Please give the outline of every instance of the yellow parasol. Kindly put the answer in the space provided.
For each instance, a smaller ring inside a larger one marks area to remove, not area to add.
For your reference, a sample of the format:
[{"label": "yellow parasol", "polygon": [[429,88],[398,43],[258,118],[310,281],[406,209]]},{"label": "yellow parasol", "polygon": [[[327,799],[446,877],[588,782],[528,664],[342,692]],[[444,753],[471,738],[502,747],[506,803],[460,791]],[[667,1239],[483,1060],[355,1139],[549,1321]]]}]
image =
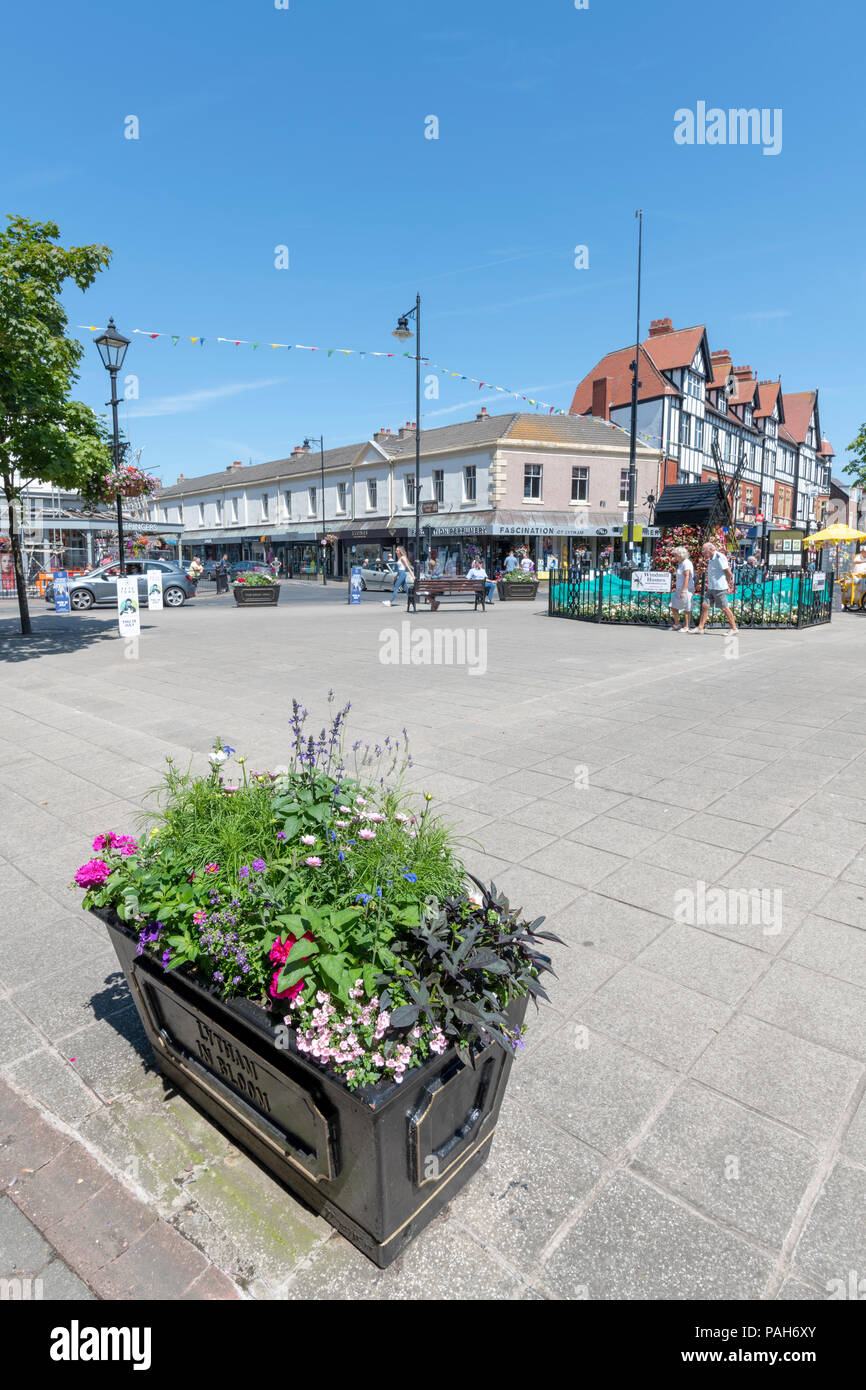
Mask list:
[{"label": "yellow parasol", "polygon": [[846,525],[835,524],[821,531],[808,536],[806,542],[808,546],[819,544],[842,544],[857,540],[866,539],[866,533],[855,531]]}]

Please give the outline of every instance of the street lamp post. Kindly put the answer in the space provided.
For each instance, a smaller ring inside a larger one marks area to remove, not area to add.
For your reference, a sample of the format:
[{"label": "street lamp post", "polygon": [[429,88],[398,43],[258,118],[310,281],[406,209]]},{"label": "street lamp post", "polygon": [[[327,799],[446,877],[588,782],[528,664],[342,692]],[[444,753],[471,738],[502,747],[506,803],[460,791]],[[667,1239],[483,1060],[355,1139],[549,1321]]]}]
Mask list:
[{"label": "street lamp post", "polygon": [[630,432],[628,490],[627,539],[627,553],[630,561],[633,551],[634,543],[635,503],[637,483],[636,464],[636,448],[639,378],[640,328],[641,261],[642,253],[642,211],[638,210],[635,214],[639,221],[638,267],[635,358],[631,366],[633,375],[632,386]]},{"label": "street lamp post", "polygon": [[416,407],[415,430],[415,561],[416,573],[420,574],[421,553],[420,546],[420,469],[421,409],[420,405],[421,379],[421,297],[418,293],[414,307],[399,317],[397,326],[392,335],[402,341],[407,340],[413,336],[408,324],[408,319],[414,315],[416,324]]},{"label": "street lamp post", "polygon": [[312,443],[319,443],[320,447],[321,482],[322,504],[322,541],[321,545],[322,557],[322,572],[323,586],[326,586],[326,561],[325,552],[326,548],[325,541],[326,532],[325,501],[324,449],[323,437],[316,437],[310,436],[304,439],[303,449],[309,452]]},{"label": "street lamp post", "polygon": [[[107,404],[112,406],[113,428],[113,450],[115,474],[119,476],[120,460],[120,448],[118,414],[117,377],[124,360],[130,341],[118,332],[111,317],[108,326],[95,340],[103,364],[110,373],[111,381],[111,400]],[[125,576],[126,570],[122,507],[122,494],[118,478],[118,488],[116,500],[120,575]]]}]

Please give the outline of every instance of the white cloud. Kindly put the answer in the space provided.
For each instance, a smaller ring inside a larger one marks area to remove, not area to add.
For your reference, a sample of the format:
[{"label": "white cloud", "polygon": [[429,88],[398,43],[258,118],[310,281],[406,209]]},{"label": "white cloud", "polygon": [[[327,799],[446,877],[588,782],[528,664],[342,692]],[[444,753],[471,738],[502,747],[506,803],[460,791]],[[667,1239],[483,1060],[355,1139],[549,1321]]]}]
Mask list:
[{"label": "white cloud", "polygon": [[226,384],[218,387],[204,389],[179,395],[158,397],[152,403],[143,402],[127,411],[128,418],[149,418],[193,412],[203,408],[217,400],[234,396],[247,392],[285,384],[290,379],[284,376],[251,382]]}]

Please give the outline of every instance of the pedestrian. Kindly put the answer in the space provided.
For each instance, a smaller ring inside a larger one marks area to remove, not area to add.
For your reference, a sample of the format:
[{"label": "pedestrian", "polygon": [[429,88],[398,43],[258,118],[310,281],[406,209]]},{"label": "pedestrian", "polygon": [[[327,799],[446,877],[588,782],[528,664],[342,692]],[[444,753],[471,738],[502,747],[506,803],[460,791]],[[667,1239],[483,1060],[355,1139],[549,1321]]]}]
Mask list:
[{"label": "pedestrian", "polygon": [[513,549],[513,548],[509,550],[505,560],[504,567],[506,573],[510,573],[518,567],[518,561]]},{"label": "pedestrian", "polygon": [[485,581],[485,601],[493,604],[496,587],[495,581],[489,579],[480,555],[472,564],[466,575],[467,579],[476,579]]},{"label": "pedestrian", "polygon": [[228,592],[228,558],[225,553],[217,563],[216,570],[217,594]]},{"label": "pedestrian", "polygon": [[392,606],[396,598],[397,593],[403,591],[408,592],[409,584],[414,585],[415,577],[409,561],[407,553],[404,547],[398,545],[396,550],[397,572],[391,598],[383,601],[384,606]]},{"label": "pedestrian", "polygon": [[680,624],[680,614],[683,615],[685,632],[690,630],[694,594],[695,590],[694,567],[686,547],[681,546],[674,548],[673,555],[678,561],[674,584],[674,592],[671,598],[670,607],[673,618],[673,630],[679,632],[683,630]]},{"label": "pedestrian", "polygon": [[197,583],[203,572],[203,566],[201,562],[197,557],[193,557],[188,570],[188,577],[193,583]]},{"label": "pedestrian", "polygon": [[711,607],[719,607],[724,614],[732,632],[736,633],[738,629],[730,605],[728,594],[733,590],[734,582],[728,556],[711,542],[707,542],[702,547],[702,553],[707,562],[706,590],[702,604],[699,623],[696,630],[697,634],[703,634],[709,613]]},{"label": "pedestrian", "polygon": [[523,573],[527,574],[532,573],[534,569],[534,564],[527,552],[520,561],[520,567]]}]

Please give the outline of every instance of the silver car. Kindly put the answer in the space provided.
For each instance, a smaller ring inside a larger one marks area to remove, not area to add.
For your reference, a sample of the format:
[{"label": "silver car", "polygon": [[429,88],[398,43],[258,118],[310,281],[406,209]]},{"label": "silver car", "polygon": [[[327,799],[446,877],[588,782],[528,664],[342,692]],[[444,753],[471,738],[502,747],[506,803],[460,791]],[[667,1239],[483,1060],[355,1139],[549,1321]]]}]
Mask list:
[{"label": "silver car", "polygon": [[362,589],[367,590],[391,591],[395,582],[397,571],[396,562],[390,560],[386,561],[366,561],[361,568]]},{"label": "silver car", "polygon": [[[147,606],[147,570],[161,570],[163,575],[163,604],[167,607],[179,607],[196,594],[196,585],[175,562],[159,560],[132,560],[126,562],[126,574],[138,576],[138,595],[141,606]],[[116,561],[101,566],[86,574],[70,579],[68,585],[70,606],[73,611],[86,611],[96,605],[116,605],[119,567]],[[53,606],[54,600],[53,586],[49,584],[44,593],[45,601]]]}]

